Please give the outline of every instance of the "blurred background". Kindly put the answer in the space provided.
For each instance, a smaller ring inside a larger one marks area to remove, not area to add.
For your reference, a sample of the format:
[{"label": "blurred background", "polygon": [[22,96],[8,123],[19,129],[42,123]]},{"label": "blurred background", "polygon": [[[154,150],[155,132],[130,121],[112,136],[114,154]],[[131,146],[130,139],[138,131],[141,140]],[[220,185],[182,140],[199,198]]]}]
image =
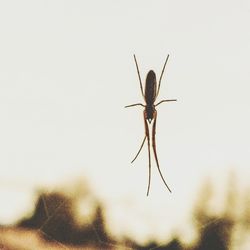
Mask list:
[{"label": "blurred background", "polygon": [[[0,183],[0,249],[111,249],[250,250],[250,143],[250,114],[249,110],[250,54],[250,0],[172,1],[168,0],[150,1],[106,1],[13,0],[0,2],[0,164],[1,168]],[[142,107],[124,109],[125,105],[143,101],[140,90],[133,54],[136,54],[143,83],[149,70],[153,69],[159,78],[166,56],[170,56],[162,81],[159,99],[179,99],[175,102],[162,104],[158,107],[157,136],[157,150],[162,172],[173,193],[168,192],[161,180],[154,161],[152,163],[152,178],[150,196],[146,196],[148,176],[148,159],[146,145],[134,164],[130,163],[137,151],[144,136]]]}]

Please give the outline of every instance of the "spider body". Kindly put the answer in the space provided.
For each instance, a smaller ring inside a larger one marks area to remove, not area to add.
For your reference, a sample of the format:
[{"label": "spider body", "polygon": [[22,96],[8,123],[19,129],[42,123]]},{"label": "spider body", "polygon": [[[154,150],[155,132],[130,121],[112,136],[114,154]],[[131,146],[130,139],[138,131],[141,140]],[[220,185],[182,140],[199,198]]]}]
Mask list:
[{"label": "spider body", "polygon": [[155,112],[154,101],[155,103],[156,92],[157,84],[156,79],[156,75],[154,71],[152,70],[150,70],[147,75],[145,85],[145,89],[144,93],[146,105],[144,113],[145,111],[146,113],[146,118],[149,122],[150,124],[152,120],[153,120]]},{"label": "spider body", "polygon": [[144,99],[146,105],[139,103],[129,105],[124,107],[143,106],[145,111],[143,113],[144,117],[145,135],[142,143],[138,152],[132,161],[133,163],[137,157],[142,149],[146,139],[147,139],[148,146],[149,168],[149,176],[148,180],[147,197],[150,189],[151,175],[151,157],[150,148],[151,140],[149,130],[149,125],[153,120],[152,131],[152,147],[154,155],[158,170],[162,180],[169,191],[171,191],[166,182],[161,172],[157,155],[156,148],[155,133],[156,135],[156,126],[157,112],[155,107],[164,102],[175,101],[177,99],[163,100],[159,102],[160,103],[155,104],[156,99],[159,93],[161,81],[169,55],[167,57],[162,70],[158,85],[157,87],[156,75],[154,71],[152,70],[149,71],[146,78],[145,85],[144,94],[143,91],[142,83],[140,75],[139,69],[135,55],[134,57],[135,62],[140,83],[141,92]]}]

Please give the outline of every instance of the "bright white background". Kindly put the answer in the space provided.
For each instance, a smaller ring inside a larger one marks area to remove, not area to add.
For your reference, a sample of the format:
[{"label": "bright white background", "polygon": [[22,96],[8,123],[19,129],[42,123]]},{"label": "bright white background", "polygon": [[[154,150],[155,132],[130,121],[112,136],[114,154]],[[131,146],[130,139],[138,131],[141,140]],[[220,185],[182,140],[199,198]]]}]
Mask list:
[{"label": "bright white background", "polygon": [[[0,1],[0,196],[1,202],[0,223],[12,223],[30,208],[34,188],[41,187],[52,188],[65,182],[72,182],[84,176],[93,190],[106,204],[108,218],[116,233],[136,234],[142,240],[149,236],[166,237],[167,233],[184,231],[183,220],[188,218],[202,181],[209,176],[217,184],[217,188],[224,187],[228,176],[233,170],[241,187],[247,187],[250,175],[250,110],[250,29],[250,4],[249,0],[171,1],[92,1]],[[177,98],[179,102],[163,104],[158,108],[157,141],[158,155],[162,171],[173,193],[169,194],[161,181],[154,162],[152,168],[152,184],[149,198],[146,197],[148,167],[146,146],[132,168],[130,162],[139,148],[144,135],[141,106],[124,110],[125,105],[142,101],[137,74],[133,59],[134,52],[137,57],[143,82],[149,69],[153,69],[159,77],[166,55],[171,54],[163,79],[159,98]]]}]

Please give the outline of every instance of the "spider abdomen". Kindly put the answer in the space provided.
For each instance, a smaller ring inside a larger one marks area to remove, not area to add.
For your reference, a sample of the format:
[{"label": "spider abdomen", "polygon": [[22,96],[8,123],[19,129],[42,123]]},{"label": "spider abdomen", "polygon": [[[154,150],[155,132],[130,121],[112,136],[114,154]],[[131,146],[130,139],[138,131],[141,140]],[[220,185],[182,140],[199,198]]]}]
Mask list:
[{"label": "spider abdomen", "polygon": [[147,75],[146,79],[145,88],[145,99],[146,103],[148,106],[152,106],[154,104],[156,96],[156,86],[157,84],[156,79],[156,75],[154,71],[152,70],[150,70]]}]

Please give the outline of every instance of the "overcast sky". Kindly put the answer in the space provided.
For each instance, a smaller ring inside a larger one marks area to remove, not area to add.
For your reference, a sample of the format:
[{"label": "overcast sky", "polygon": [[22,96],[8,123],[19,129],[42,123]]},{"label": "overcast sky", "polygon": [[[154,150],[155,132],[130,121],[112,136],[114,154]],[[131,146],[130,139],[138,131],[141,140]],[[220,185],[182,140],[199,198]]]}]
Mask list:
[{"label": "overcast sky", "polygon": [[[30,207],[34,188],[39,187],[49,188],[84,177],[95,192],[106,202],[110,219],[118,232],[135,233],[142,239],[149,235],[163,235],[174,230],[182,230],[183,220],[189,214],[202,182],[209,177],[219,186],[223,187],[232,170],[242,187],[247,187],[250,175],[250,110],[250,69],[250,0],[173,1],[169,0],[155,1],[93,1],[31,1],[0,1],[0,164],[1,168],[0,191],[1,202],[0,223],[11,223]],[[173,193],[168,192],[161,181],[154,161],[152,167],[152,179],[150,197],[146,197],[148,166],[146,146],[131,167],[130,163],[137,151],[144,136],[142,107],[124,109],[125,105],[143,101],[140,91],[138,78],[133,58],[136,53],[143,83],[148,70],[153,69],[158,77],[168,53],[170,57],[163,78],[159,98],[177,98],[178,102],[166,103],[158,107],[157,140],[158,155],[162,171]],[[166,226],[160,222],[164,219],[170,223]]]}]

